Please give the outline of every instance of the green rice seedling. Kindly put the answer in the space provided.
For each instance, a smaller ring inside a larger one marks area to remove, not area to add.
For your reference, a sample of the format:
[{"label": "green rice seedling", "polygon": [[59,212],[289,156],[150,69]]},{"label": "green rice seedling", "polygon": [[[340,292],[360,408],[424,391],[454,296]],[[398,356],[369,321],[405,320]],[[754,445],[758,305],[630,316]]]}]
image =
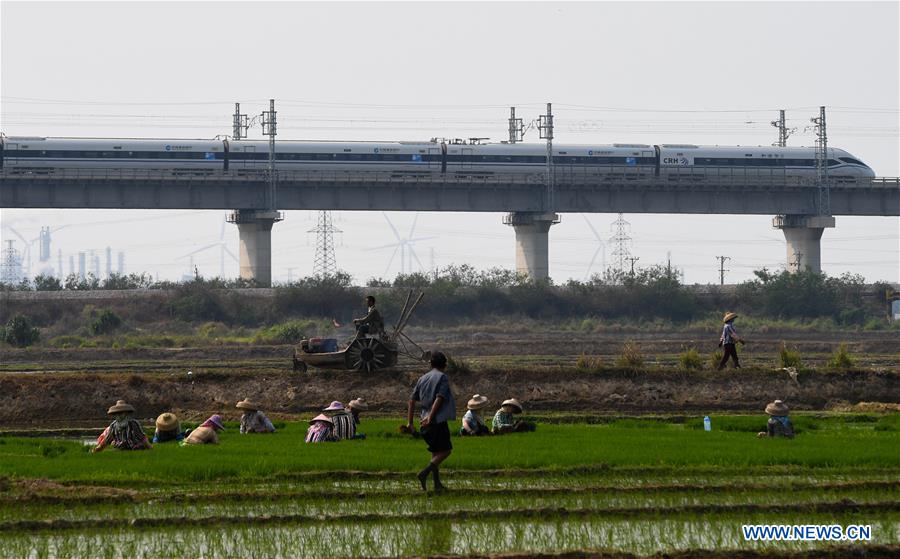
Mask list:
[{"label": "green rice seedling", "polygon": [[635,369],[643,367],[644,363],[644,357],[640,350],[639,346],[634,341],[629,341],[624,344],[620,353],[616,360],[616,366],[624,368],[630,368]]},{"label": "green rice seedling", "polygon": [[725,353],[721,350],[714,350],[710,355],[708,363],[711,369],[716,370],[718,367]]},{"label": "green rice seedling", "polygon": [[582,372],[596,372],[603,368],[602,358],[598,356],[592,356],[582,352],[576,361],[576,369]]},{"label": "green rice seedling", "polygon": [[779,353],[779,366],[783,368],[794,367],[798,369],[802,368],[802,363],[799,351],[788,349],[787,344],[783,341]]},{"label": "green rice seedling", "polygon": [[845,344],[841,343],[836,351],[832,355],[827,364],[829,367],[839,369],[847,369],[852,368],[855,364]]},{"label": "green rice seedling", "polygon": [[691,347],[679,355],[679,363],[682,369],[689,370],[697,370],[702,369],[703,363],[701,355],[695,348]]}]

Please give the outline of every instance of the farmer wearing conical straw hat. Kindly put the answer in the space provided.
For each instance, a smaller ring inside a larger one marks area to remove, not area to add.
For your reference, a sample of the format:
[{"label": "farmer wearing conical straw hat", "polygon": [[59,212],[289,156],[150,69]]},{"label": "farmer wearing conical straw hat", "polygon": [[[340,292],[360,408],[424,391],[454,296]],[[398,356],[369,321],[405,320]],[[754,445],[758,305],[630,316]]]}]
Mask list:
[{"label": "farmer wearing conical straw hat", "polygon": [[494,435],[514,432],[531,431],[535,431],[535,424],[515,419],[515,414],[521,414],[523,411],[523,406],[517,399],[512,398],[502,402],[501,408],[496,413],[492,421],[491,431]]},{"label": "farmer wearing conical straw hat", "polygon": [[490,430],[486,425],[478,412],[486,407],[489,401],[487,397],[476,394],[467,402],[467,411],[463,418],[461,427],[459,433],[462,436],[473,436],[486,435],[490,434]]},{"label": "farmer wearing conical straw hat", "polygon": [[180,423],[174,413],[166,412],[158,416],[155,423],[156,429],[152,441],[154,444],[172,441],[181,441],[185,436],[180,427]]},{"label": "farmer wearing conical straw hat", "polygon": [[275,433],[275,427],[260,409],[260,405],[247,398],[236,404],[236,408],[244,410],[240,422],[240,434],[253,433]]},{"label": "farmer wearing conical straw hat", "polygon": [[720,338],[719,344],[724,350],[723,356],[718,366],[717,370],[722,370],[725,366],[729,358],[732,358],[734,368],[741,368],[736,350],[736,342],[746,343],[737,333],[732,322],[739,316],[733,312],[727,312],[723,318],[724,325],[722,334]]},{"label": "farmer wearing conical straw hat", "polygon": [[758,438],[771,437],[778,437],[793,438],[795,433],[790,419],[788,418],[789,410],[788,406],[781,400],[776,400],[766,405],[765,412],[770,416],[767,425],[767,430],[763,432],[758,433]]},{"label": "farmer wearing conical straw hat", "polygon": [[114,419],[98,438],[96,446],[91,449],[92,453],[100,452],[110,445],[120,450],[140,450],[152,448],[138,421],[133,418],[134,408],[123,400],[118,400],[115,405],[111,406],[106,413]]}]

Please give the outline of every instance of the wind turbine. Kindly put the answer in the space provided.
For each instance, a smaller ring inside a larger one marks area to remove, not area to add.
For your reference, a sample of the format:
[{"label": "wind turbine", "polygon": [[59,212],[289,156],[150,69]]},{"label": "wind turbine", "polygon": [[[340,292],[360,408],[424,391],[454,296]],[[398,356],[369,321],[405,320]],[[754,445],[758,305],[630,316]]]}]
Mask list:
[{"label": "wind turbine", "polygon": [[413,238],[419,214],[416,213],[411,227],[406,237],[402,237],[395,226],[384,212],[382,212],[396,239],[397,243],[375,247],[375,250],[394,247],[394,251],[391,256],[385,270],[385,274],[387,274],[399,250],[401,259],[401,274],[407,274],[412,272],[412,258],[418,264],[420,271],[425,269],[415,252],[413,248],[414,243],[421,241],[437,238],[436,236],[423,237]]},{"label": "wind turbine", "polygon": [[[225,232],[225,220],[223,220],[220,232],[219,241],[208,245],[178,257],[177,260],[192,257],[196,254],[218,246],[220,250],[220,272],[219,277],[225,280],[225,254],[229,255],[235,262],[239,263],[239,259],[227,248],[224,238]],[[193,265],[191,265],[191,270],[193,273]]]},{"label": "wind turbine", "polygon": [[599,234],[585,215],[586,214],[581,214],[590,229],[595,237],[596,240],[599,244],[592,257],[586,271],[585,280],[590,279],[590,273],[598,255],[602,250],[601,268],[604,272],[606,269],[606,246],[604,240]]}]

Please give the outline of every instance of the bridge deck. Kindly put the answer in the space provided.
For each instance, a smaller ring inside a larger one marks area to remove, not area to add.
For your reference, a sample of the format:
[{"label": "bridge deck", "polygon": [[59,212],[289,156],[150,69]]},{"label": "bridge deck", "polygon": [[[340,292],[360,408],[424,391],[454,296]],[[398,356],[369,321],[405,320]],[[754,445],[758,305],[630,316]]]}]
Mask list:
[{"label": "bridge deck", "polygon": [[[817,190],[813,180],[757,170],[712,176],[686,171],[659,177],[624,168],[619,172],[601,175],[562,169],[556,171],[555,210],[561,212],[628,213],[815,214]],[[8,169],[0,171],[0,208],[122,208],[147,209],[262,209],[267,181],[265,171],[244,169],[226,172],[182,173],[145,169],[76,169],[47,173],[36,172],[24,173]],[[491,175],[475,173],[463,176],[427,172],[415,174],[367,171],[278,171],[278,209],[294,209],[448,211],[544,211],[544,173]],[[830,187],[832,215],[900,215],[900,178],[869,178],[836,180]]]}]

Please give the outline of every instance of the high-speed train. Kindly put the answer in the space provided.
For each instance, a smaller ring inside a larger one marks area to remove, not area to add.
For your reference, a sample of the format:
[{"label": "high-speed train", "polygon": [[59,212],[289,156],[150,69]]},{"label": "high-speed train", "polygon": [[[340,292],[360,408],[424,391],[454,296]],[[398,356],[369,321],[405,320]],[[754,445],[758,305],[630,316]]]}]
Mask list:
[{"label": "high-speed train", "polygon": [[[0,165],[5,172],[51,173],[60,170],[85,168],[116,169],[160,169],[185,174],[203,174],[220,171],[252,172],[265,169],[268,163],[268,142],[247,140],[121,139],[20,137],[0,137]],[[541,173],[546,165],[546,146],[542,144],[474,143],[432,140],[425,142],[344,142],[280,141],[276,142],[276,165],[279,170],[340,171],[387,171],[398,175],[436,173],[455,175],[492,175],[508,173]],[[806,147],[783,147],[701,146],[686,144],[659,144],[563,145],[553,145],[553,163],[557,172],[575,171],[593,174],[633,173],[654,176],[751,173],[765,175],[812,177],[816,172],[815,149]],[[873,170],[859,159],[840,148],[828,148],[828,176],[836,180],[875,177]]]}]

